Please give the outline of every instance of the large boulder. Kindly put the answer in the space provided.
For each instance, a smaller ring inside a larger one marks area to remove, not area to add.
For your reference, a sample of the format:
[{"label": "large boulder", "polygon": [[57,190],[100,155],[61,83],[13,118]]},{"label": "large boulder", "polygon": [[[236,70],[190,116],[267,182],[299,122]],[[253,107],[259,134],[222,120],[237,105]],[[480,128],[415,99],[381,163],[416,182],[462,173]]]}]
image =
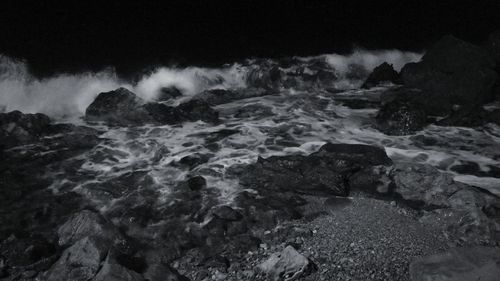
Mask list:
[{"label": "large boulder", "polygon": [[113,91],[100,93],[94,101],[89,106],[86,110],[85,118],[89,121],[103,121],[109,124],[126,126],[143,125],[148,123],[161,124],[176,124],[187,121],[194,121],[201,120],[207,122],[214,123],[218,122],[218,112],[212,109],[207,102],[200,100],[194,100],[183,103],[176,107],[173,107],[158,103],[153,102],[147,103],[130,91],[124,88],[120,88]]},{"label": "large boulder", "polygon": [[394,70],[393,66],[385,62],[380,65],[374,68],[374,69],[371,74],[367,78],[362,86],[362,88],[370,88],[378,85],[384,82],[390,82],[394,83],[398,82],[399,76],[399,74]]},{"label": "large boulder", "polygon": [[109,247],[104,241],[91,237],[85,237],[77,242],[72,246],[66,249],[58,260],[47,273],[46,280],[57,281],[65,281],[69,280],[76,281],[82,281],[91,280],[96,275],[100,268],[101,263],[106,257]]},{"label": "large boulder", "polygon": [[85,116],[88,121],[104,121],[113,124],[127,125],[130,124],[141,124],[148,121],[151,121],[147,111],[141,107],[145,102],[127,89],[123,88],[119,88],[113,91],[100,93],[92,103],[87,107]]},{"label": "large boulder", "polygon": [[432,100],[438,107],[434,109],[432,113],[442,115],[449,112],[453,104],[458,104],[468,106],[480,104],[487,102],[493,99],[493,89],[497,81],[498,74],[495,71],[495,62],[488,52],[479,47],[449,35],[444,37],[429,49],[420,62],[406,64],[400,72],[402,81],[406,86],[419,89],[428,94]]},{"label": "large boulder", "polygon": [[348,179],[350,175],[368,166],[385,165],[390,165],[392,162],[387,156],[382,148],[358,144],[331,144],[329,143],[322,146],[319,151],[308,156],[295,155],[287,156],[273,156],[266,159],[261,158],[254,164],[247,167],[247,172],[240,175],[240,184],[259,190],[272,190],[284,192],[289,191],[301,194],[324,194],[346,196],[349,191]]},{"label": "large boulder", "polygon": [[0,146],[9,147],[20,145],[32,142],[49,133],[51,128],[50,119],[48,116],[39,113],[35,114],[24,114],[19,111],[14,111],[7,113],[0,113]]},{"label": "large boulder", "polygon": [[473,247],[471,248],[454,248],[446,252],[420,258],[410,264],[410,276],[412,281],[425,281],[429,280],[440,281],[467,281],[472,280],[491,281],[498,280],[500,273],[500,249],[487,247]]}]

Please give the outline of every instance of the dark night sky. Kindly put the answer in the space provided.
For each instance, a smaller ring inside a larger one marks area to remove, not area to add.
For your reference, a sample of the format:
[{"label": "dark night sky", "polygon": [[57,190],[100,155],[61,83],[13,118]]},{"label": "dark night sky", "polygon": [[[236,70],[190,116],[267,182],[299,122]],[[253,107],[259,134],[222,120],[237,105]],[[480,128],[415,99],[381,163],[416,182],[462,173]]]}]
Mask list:
[{"label": "dark night sky", "polygon": [[3,2],[0,8],[0,53],[27,59],[36,74],[45,75],[60,71],[75,71],[85,69],[99,69],[108,65],[115,66],[120,73],[129,73],[151,64],[216,64],[254,56],[308,55],[331,52],[347,52],[357,45],[372,49],[379,48],[396,48],[408,50],[421,50],[444,34],[451,33],[461,38],[477,43],[485,40],[490,32],[500,29],[500,1],[356,1],[299,1],[293,0],[276,2],[235,0],[231,1],[185,1],[159,1],[146,3],[119,1],[102,1],[98,4],[87,1],[53,1],[40,1],[34,4],[24,4],[19,1]]}]

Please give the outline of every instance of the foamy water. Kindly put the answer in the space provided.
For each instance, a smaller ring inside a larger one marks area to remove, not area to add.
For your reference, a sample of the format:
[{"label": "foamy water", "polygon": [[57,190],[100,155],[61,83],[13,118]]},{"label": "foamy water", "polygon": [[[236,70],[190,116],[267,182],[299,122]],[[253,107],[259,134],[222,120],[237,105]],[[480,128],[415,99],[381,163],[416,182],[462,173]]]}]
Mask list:
[{"label": "foamy water", "polygon": [[[192,175],[204,175],[210,188],[222,204],[229,203],[240,190],[237,180],[226,176],[225,171],[232,165],[254,163],[259,156],[268,157],[273,155],[308,154],[315,151],[326,142],[339,143],[358,143],[382,146],[394,161],[407,161],[431,164],[441,170],[454,174],[456,180],[485,188],[499,195],[500,179],[486,175],[491,169],[500,167],[500,127],[491,124],[478,129],[430,126],[413,136],[388,136],[375,129],[373,123],[377,108],[354,110],[342,105],[340,100],[347,97],[372,98],[384,91],[384,87],[368,90],[357,89],[363,77],[348,78],[352,67],[362,65],[367,71],[385,60],[391,62],[399,69],[405,62],[419,60],[420,54],[386,51],[377,53],[361,52],[348,56],[329,55],[298,59],[307,62],[320,59],[335,69],[338,79],[332,82],[335,91],[318,86],[307,88],[281,88],[278,94],[241,100],[217,106],[222,121],[221,125],[215,126],[202,122],[190,122],[174,126],[152,126],[113,128],[102,125],[94,127],[103,131],[101,144],[79,157],[78,176],[70,177],[62,171],[53,171],[48,176],[56,179],[51,188],[56,192],[71,190],[86,194],[86,185],[100,184],[133,171],[144,171],[152,180],[151,186],[162,194],[158,200],[166,203],[178,182]],[[22,64],[11,61],[0,81],[0,104],[6,105],[8,110],[18,109],[28,112],[44,112],[61,121],[84,122],[75,118],[80,117],[86,107],[99,92],[111,90],[119,86],[125,86],[147,100],[153,98],[161,87],[175,86],[184,92],[183,100],[202,90],[213,88],[237,89],[247,87],[247,75],[256,67],[251,60],[243,64],[232,64],[218,69],[196,68],[177,69],[173,68],[160,68],[133,85],[120,80],[108,72],[79,75],[62,75],[40,81],[29,76]],[[183,158],[197,153],[205,156],[209,160],[190,171],[177,163]],[[485,175],[479,176],[453,171],[452,166],[474,162]],[[233,134],[216,141],[209,141],[204,135],[228,129],[235,130]],[[104,208],[109,208],[113,200],[106,202],[97,202]],[[281,70],[291,72],[296,71],[293,65]]]}]

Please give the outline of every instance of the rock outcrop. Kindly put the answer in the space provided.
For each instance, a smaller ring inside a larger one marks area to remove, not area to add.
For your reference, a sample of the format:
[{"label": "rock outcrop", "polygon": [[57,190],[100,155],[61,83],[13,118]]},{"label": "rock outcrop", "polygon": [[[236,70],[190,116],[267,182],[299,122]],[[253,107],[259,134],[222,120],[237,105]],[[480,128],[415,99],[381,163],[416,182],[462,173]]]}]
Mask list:
[{"label": "rock outcrop", "polygon": [[365,81],[362,86],[362,88],[370,88],[378,85],[384,82],[389,82],[394,83],[398,82],[399,76],[399,74],[394,70],[393,66],[385,62],[380,65],[374,68],[372,72]]},{"label": "rock outcrop", "polygon": [[437,106],[433,109],[432,114],[445,115],[451,110],[453,104],[459,104],[465,106],[472,106],[484,103],[493,100],[493,89],[497,82],[498,75],[495,71],[495,67],[496,63],[486,50],[472,44],[463,41],[449,35],[444,37],[431,47],[419,63],[410,63],[404,66],[400,73],[403,84],[408,87],[420,89],[428,95]]},{"label": "rock outcrop", "polygon": [[147,103],[130,91],[124,88],[120,88],[113,91],[100,93],[94,101],[90,104],[86,110],[85,117],[86,121],[103,121],[111,125],[130,126],[138,126],[150,123],[155,124],[177,124],[183,122],[201,120],[207,122],[214,123],[218,123],[218,113],[209,106],[206,102],[198,100],[194,100],[183,103],[176,107],[173,107],[158,103],[151,102]]}]

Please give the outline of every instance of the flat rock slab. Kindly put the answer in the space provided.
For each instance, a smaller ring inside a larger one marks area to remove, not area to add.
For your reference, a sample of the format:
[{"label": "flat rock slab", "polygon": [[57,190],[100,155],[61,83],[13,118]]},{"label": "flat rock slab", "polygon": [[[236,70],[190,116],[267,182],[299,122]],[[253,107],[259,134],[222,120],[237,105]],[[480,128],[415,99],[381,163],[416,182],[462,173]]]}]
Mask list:
[{"label": "flat rock slab", "polygon": [[411,281],[425,281],[429,280],[436,281],[471,281],[475,280],[488,281],[500,280],[500,248],[482,247],[475,247],[471,248],[454,248],[444,253],[428,256],[414,261],[410,266]]}]

